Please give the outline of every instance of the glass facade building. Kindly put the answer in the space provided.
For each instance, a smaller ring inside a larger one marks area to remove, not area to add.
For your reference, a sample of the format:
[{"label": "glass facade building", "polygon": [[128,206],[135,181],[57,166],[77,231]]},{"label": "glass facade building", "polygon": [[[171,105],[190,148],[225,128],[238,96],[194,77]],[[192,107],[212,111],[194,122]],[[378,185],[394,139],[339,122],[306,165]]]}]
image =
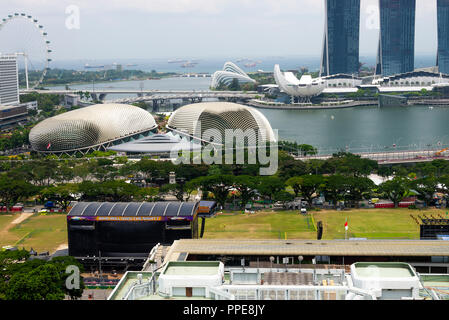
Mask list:
[{"label": "glass facade building", "polygon": [[326,14],[325,23],[325,29],[323,49],[321,69],[320,71],[322,76],[338,74],[358,74],[359,68],[359,46],[360,24],[360,0],[325,0],[325,10]]},{"label": "glass facade building", "polygon": [[376,74],[386,76],[402,73],[410,72],[414,70],[415,30],[415,22],[416,0],[379,0],[380,16],[380,33],[378,53],[376,70]]},{"label": "glass facade building", "polygon": [[437,0],[437,9],[438,31],[438,47],[437,64],[440,72],[445,74],[449,74],[449,0]]}]

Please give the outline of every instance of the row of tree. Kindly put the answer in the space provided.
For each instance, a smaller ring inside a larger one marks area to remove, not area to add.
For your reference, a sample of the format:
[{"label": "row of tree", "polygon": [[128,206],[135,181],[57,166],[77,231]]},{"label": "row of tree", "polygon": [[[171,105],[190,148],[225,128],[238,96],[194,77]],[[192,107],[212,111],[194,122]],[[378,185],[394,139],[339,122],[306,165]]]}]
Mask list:
[{"label": "row of tree", "polygon": [[[205,197],[210,193],[222,204],[226,202],[230,194],[239,199],[243,206],[257,195],[267,200],[287,202],[294,196],[301,196],[310,203],[314,194],[321,193],[334,202],[344,200],[356,206],[363,199],[371,195],[384,196],[393,199],[400,198],[397,194],[407,194],[411,192],[421,194],[425,191],[420,187],[431,182],[428,193],[437,191],[432,184],[445,184],[444,180],[449,174],[449,162],[441,160],[409,167],[378,167],[376,162],[345,153],[337,154],[327,160],[312,160],[305,162],[296,160],[284,152],[279,152],[279,173],[270,177],[259,177],[259,164],[249,165],[176,165],[169,161],[156,161],[144,158],[139,161],[130,161],[125,157],[97,158],[93,157],[80,159],[44,159],[28,161],[0,161],[0,203],[7,206],[34,197],[40,202],[51,200],[58,202],[64,209],[71,200],[126,201],[138,200],[147,201],[154,201],[171,194],[181,201],[189,199],[193,192],[198,189],[202,190]],[[383,176],[393,176],[406,184],[394,184],[395,193],[386,188],[387,184],[381,189],[373,185],[367,176],[372,173],[377,173]],[[170,172],[174,172],[176,176],[176,184],[168,184]],[[290,193],[285,190],[286,186],[290,187]],[[417,181],[421,184],[411,184]]]},{"label": "row of tree", "polygon": [[30,253],[25,250],[18,250],[16,251],[6,251],[0,252],[0,300],[63,300],[67,295],[72,299],[77,299],[81,297],[85,286],[82,277],[79,278],[79,288],[68,286],[66,284],[67,278],[72,274],[66,272],[68,266],[76,266],[80,272],[83,272],[83,266],[72,257],[67,256],[63,257],[56,257],[48,261],[38,259],[30,260]]}]

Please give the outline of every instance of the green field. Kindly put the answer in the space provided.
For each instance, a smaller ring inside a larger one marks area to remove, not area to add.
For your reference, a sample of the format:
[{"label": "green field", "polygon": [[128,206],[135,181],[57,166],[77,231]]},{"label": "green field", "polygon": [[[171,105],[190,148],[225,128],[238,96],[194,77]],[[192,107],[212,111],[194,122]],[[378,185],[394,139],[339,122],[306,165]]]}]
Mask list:
[{"label": "green field", "polygon": [[[348,237],[376,239],[386,238],[419,239],[419,227],[409,215],[442,213],[446,211],[440,210],[414,211],[407,209],[362,209],[347,211],[326,211],[312,212],[315,223],[322,220],[324,229],[323,239],[344,239],[345,235],[344,224],[347,218],[349,223]],[[295,212],[286,211],[278,212],[263,212],[252,214],[219,215],[206,221],[204,238],[215,239],[222,238],[261,239],[316,239],[316,232],[309,219],[309,228],[307,224],[307,218]]]},{"label": "green field", "polygon": [[206,220],[206,224],[204,238],[213,239],[233,238],[258,239],[301,238],[311,238],[316,233],[311,220],[309,220],[309,227],[307,223],[307,218],[295,212],[289,211],[276,213],[268,212],[261,212],[253,214],[233,214],[219,215],[213,218]]},{"label": "green field", "polygon": [[67,243],[67,239],[66,216],[58,214],[50,215],[42,215],[36,214],[17,225],[11,225],[11,222],[19,216],[17,213],[13,215],[0,215],[0,247],[8,245],[12,245],[21,248],[23,247],[28,250],[31,248],[39,252],[48,251],[53,252],[61,245]]},{"label": "green field", "polygon": [[[348,237],[358,238],[379,239],[383,238],[386,239],[396,238],[409,239],[419,239],[419,227],[415,221],[410,217],[410,214],[416,215],[420,212],[407,209],[371,209],[369,210],[335,211],[325,211],[317,212],[313,214],[315,222],[322,221],[324,230],[323,235],[323,239],[344,239],[345,235],[345,230],[344,225],[347,218],[348,221]],[[422,213],[430,214],[443,211],[429,210]]]}]

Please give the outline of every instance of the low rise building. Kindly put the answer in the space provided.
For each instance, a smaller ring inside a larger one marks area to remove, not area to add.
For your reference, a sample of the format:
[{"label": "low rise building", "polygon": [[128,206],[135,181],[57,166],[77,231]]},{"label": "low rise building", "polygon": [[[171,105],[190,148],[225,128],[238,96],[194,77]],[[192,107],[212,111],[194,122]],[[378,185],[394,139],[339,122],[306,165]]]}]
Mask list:
[{"label": "low rise building", "polygon": [[183,300],[187,299],[204,300],[445,300],[449,298],[447,290],[449,282],[448,276],[438,275],[420,275],[407,263],[354,263],[348,271],[343,268],[298,268],[294,269],[280,268],[265,268],[225,267],[221,261],[190,261],[178,262],[167,262],[159,273],[160,268],[153,271],[127,271],[108,298],[108,300],[155,300],[168,299]]},{"label": "low rise building", "polygon": [[75,94],[66,94],[64,97],[64,106],[67,108],[71,108],[78,105],[80,100],[80,96]]},{"label": "low rise building", "polygon": [[211,287],[217,287],[222,285],[224,281],[224,266],[222,262],[214,262],[201,261],[197,262],[170,262],[164,267],[158,279],[158,291],[160,295],[167,297],[199,297],[203,298],[208,296],[208,289]]},{"label": "low rise building", "polygon": [[36,101],[31,101],[29,102],[21,103],[20,106],[24,106],[26,107],[28,111],[33,110],[37,110],[38,108],[38,102]]},{"label": "low rise building", "polygon": [[4,106],[0,106],[0,129],[2,130],[11,128],[21,123],[24,123],[28,121],[28,111],[26,106],[6,106],[2,105]]}]

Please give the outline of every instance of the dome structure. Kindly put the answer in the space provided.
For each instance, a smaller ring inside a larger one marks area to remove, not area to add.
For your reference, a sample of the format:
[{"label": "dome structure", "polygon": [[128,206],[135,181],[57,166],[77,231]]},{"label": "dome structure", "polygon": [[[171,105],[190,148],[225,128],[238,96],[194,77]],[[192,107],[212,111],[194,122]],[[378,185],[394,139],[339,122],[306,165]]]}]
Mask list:
[{"label": "dome structure", "polygon": [[145,110],[131,105],[119,104],[99,104],[64,113],[45,120],[36,125],[30,132],[29,139],[33,150],[46,153],[69,153],[79,151],[84,152],[95,150],[103,150],[112,145],[148,135],[152,131],[156,129],[157,125],[152,115]]},{"label": "dome structure", "polygon": [[226,102],[205,102],[183,106],[173,113],[167,124],[167,128],[179,134],[186,135],[204,142],[210,142],[204,140],[203,136],[206,130],[215,129],[221,133],[222,137],[222,142],[224,143],[226,129],[236,130],[240,129],[244,132],[250,129],[255,130],[255,133],[259,132],[262,141],[276,141],[275,136],[270,124],[263,114],[253,108],[238,104]]},{"label": "dome structure", "polygon": [[279,64],[274,66],[274,75],[276,83],[282,91],[286,93],[291,96],[304,98],[308,98],[319,95],[324,91],[325,87],[325,81],[320,78],[313,79],[310,75],[303,75],[300,80],[291,72],[281,72]]},{"label": "dome structure", "polygon": [[215,72],[212,77],[211,86],[213,88],[217,88],[221,84],[230,85],[234,78],[238,80],[239,84],[246,83],[255,83],[256,81],[248,76],[244,71],[232,62],[226,62],[224,65],[223,70]]}]

